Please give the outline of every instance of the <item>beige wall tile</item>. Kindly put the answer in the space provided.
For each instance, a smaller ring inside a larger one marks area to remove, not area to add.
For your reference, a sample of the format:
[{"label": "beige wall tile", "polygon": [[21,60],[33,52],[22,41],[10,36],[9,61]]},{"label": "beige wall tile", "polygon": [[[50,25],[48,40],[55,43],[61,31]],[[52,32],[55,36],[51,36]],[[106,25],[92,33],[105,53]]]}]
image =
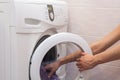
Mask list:
[{"label": "beige wall tile", "polygon": [[[103,36],[110,32],[111,31],[119,24],[120,24],[120,10],[118,9],[111,9],[97,8],[93,8],[77,7],[71,7],[69,12],[70,14],[70,23],[69,21],[70,30],[73,32],[78,33],[82,35],[86,35],[99,36]],[[114,12],[116,13],[113,13]]]},{"label": "beige wall tile", "polygon": [[86,76],[85,76],[85,80],[120,80],[120,75],[119,77],[120,73],[120,68],[118,67],[108,66],[104,65],[100,65],[94,68],[95,69],[90,70],[87,72],[86,73],[86,74],[83,74],[86,75],[87,74],[88,75]]},{"label": "beige wall tile", "polygon": [[111,0],[65,0],[69,5],[80,6],[84,7],[82,6],[89,7],[95,7],[100,8],[98,7],[107,8],[120,8],[120,4],[119,6],[120,2],[119,0],[113,0],[115,1]]}]

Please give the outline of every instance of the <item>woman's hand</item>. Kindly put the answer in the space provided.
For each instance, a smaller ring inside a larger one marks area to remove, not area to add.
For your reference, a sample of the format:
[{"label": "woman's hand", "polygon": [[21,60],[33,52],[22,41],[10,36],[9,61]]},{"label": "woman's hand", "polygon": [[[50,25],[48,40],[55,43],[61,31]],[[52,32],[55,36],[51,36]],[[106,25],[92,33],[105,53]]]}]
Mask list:
[{"label": "woman's hand", "polygon": [[60,61],[59,60],[57,61],[52,63],[45,66],[45,68],[48,72],[49,71],[48,77],[50,78],[57,70],[61,65]]},{"label": "woman's hand", "polygon": [[81,58],[78,58],[76,61],[78,62],[76,64],[79,69],[79,71],[82,71],[93,68],[94,67],[98,64],[97,63],[95,56],[90,54],[84,53],[84,56],[81,56]]}]

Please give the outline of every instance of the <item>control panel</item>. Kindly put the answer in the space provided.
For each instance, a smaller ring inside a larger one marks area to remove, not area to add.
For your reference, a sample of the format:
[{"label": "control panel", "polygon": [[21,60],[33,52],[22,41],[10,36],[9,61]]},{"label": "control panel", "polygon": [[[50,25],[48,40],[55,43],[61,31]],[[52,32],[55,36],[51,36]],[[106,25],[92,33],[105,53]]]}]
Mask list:
[{"label": "control panel", "polygon": [[36,28],[37,29],[42,29],[40,30],[47,28],[49,28],[49,26],[55,27],[57,28],[67,25],[68,21],[68,13],[67,4],[63,1],[54,1],[48,0],[52,2],[45,1],[47,2],[43,1],[45,2],[41,1],[33,2],[25,2],[21,1],[19,2],[15,2],[16,14],[17,27],[27,29],[32,29],[30,28],[34,29]]}]

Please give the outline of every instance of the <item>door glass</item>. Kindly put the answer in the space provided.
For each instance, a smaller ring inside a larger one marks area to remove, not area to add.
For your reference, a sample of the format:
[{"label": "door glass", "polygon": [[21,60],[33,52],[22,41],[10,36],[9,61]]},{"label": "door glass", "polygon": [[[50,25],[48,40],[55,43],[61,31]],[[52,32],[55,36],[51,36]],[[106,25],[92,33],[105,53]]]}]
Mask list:
[{"label": "door glass", "polygon": [[[40,67],[40,76],[41,80],[49,80],[48,75],[49,71],[46,71],[44,67],[48,64],[52,63],[52,62],[56,61],[57,57],[57,46],[52,47],[49,51],[48,51],[43,59],[43,60]],[[40,43],[41,43],[46,39],[49,37],[50,37],[50,35],[46,35],[42,37],[40,37],[42,38],[38,41],[36,46],[35,46],[37,49],[38,45],[40,45]],[[57,75],[53,75],[55,76],[53,77],[52,76],[52,80],[55,80],[53,78],[55,77],[57,78]],[[35,49],[34,50],[35,52]],[[56,80],[57,80],[57,79],[56,79]]]},{"label": "door glass", "polygon": [[[56,47],[51,48],[46,54],[42,62],[42,65],[40,67],[40,76],[41,80],[71,80],[75,80],[80,72],[79,72],[77,67],[75,63],[76,62],[69,63],[61,66],[52,77],[51,79],[48,78],[48,75],[50,71],[45,70],[45,67],[44,69],[45,65],[46,65],[51,63],[58,59],[63,57],[70,54],[71,53],[76,52],[74,51],[81,49],[77,47],[79,46],[76,46],[76,45],[72,43],[66,42],[67,43],[63,43],[56,45]],[[50,53],[51,54],[55,55],[51,57]],[[56,55],[54,54],[55,52],[57,54],[57,58]],[[45,58],[46,60],[47,58],[47,64],[46,62]],[[54,56],[54,60],[52,59]],[[46,64],[43,63],[45,62]],[[57,59],[55,59],[56,57]]]},{"label": "door glass", "polygon": [[49,79],[48,76],[48,75],[50,71],[45,69],[45,67],[46,65],[56,61],[57,57],[57,47],[55,46],[53,47],[48,51],[43,59],[43,60],[40,67],[40,76],[41,80],[55,80],[59,80],[58,76],[55,74]]},{"label": "door glass", "polygon": [[[56,61],[57,57],[57,46],[52,47],[49,51],[48,51],[43,59],[39,70],[41,71],[39,72],[43,74],[39,74],[41,77],[40,76],[41,80],[49,80],[47,75],[47,71],[46,73],[44,66],[53,62]],[[36,44],[34,48],[30,59],[29,68],[29,79],[31,80],[30,72],[32,71],[30,71],[31,65],[31,61],[35,51],[40,44],[46,39],[51,36],[49,35],[45,35],[41,37]]]},{"label": "door glass", "polygon": [[[45,65],[50,63],[56,60],[57,58],[57,46],[55,46],[49,50],[46,54],[42,62],[42,65]],[[49,35],[44,35],[44,36],[40,38],[40,39],[37,43],[33,51],[33,54],[34,52],[39,45],[46,39],[51,36]]]},{"label": "door glass", "polygon": [[[69,63],[66,65],[66,69],[67,75],[66,76],[66,80],[76,80],[76,78],[80,72],[79,73],[78,69],[76,65],[76,62],[71,62],[73,63]],[[67,55],[71,54],[69,53],[74,53],[75,51],[81,49],[79,48],[74,44],[72,43],[67,43]]]},{"label": "door glass", "polygon": [[57,57],[57,47],[55,46],[48,51],[43,59],[42,64],[42,65],[46,66],[44,65],[49,64],[55,61],[56,61]]}]

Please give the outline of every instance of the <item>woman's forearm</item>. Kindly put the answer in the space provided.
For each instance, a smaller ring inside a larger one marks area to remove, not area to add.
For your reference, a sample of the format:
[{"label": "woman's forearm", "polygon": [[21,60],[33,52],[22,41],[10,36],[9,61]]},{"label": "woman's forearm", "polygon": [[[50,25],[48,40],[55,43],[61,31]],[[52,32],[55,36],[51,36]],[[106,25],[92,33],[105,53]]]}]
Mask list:
[{"label": "woman's forearm", "polygon": [[81,55],[82,55],[80,50],[77,51],[66,56],[60,59],[59,60],[61,65],[66,64],[70,62],[72,62],[76,61],[77,58],[81,57]]},{"label": "woman's forearm", "polygon": [[116,46],[112,48],[110,48],[103,52],[95,55],[96,61],[99,63],[97,64],[105,63],[111,61],[117,60],[120,59],[120,45]]},{"label": "woman's forearm", "polygon": [[112,45],[119,40],[120,40],[120,24],[119,26],[107,35],[102,39],[101,40],[96,42],[92,44],[91,43],[91,48],[93,52],[93,54],[96,54],[104,51]]}]

